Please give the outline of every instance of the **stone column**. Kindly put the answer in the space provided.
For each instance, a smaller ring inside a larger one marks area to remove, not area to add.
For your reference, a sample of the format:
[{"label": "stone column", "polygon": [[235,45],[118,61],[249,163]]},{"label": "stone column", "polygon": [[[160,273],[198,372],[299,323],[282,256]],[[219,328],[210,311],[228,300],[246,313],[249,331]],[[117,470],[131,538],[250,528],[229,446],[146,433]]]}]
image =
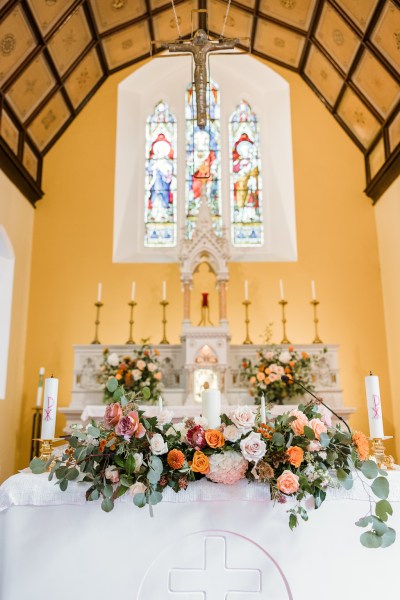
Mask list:
[{"label": "stone column", "polygon": [[188,281],[183,283],[184,305],[184,316],[183,314],[184,321],[189,321],[190,323],[190,302],[191,298],[190,289],[190,281],[189,283]]},{"label": "stone column", "polygon": [[222,280],[219,284],[218,288],[219,294],[219,318],[220,322],[222,321],[226,321],[227,319],[226,292],[226,282]]}]

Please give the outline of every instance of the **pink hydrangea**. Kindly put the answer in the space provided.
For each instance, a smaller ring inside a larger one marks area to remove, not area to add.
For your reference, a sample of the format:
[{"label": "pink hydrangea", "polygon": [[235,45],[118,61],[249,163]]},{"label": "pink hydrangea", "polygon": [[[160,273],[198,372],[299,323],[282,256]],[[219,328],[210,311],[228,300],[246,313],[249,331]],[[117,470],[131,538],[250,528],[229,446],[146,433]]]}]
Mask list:
[{"label": "pink hydrangea", "polygon": [[230,484],[234,484],[245,476],[248,467],[248,463],[239,452],[232,451],[209,455],[210,472],[205,476],[212,481],[217,483]]}]

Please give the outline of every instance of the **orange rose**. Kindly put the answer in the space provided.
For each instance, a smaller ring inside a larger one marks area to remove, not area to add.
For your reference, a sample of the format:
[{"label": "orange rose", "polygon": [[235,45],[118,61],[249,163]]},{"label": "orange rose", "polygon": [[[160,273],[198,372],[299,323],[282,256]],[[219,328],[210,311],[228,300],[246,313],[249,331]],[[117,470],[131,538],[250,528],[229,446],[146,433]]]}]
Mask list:
[{"label": "orange rose", "polygon": [[294,367],[295,363],[295,361],[289,361],[289,365],[292,367]]},{"label": "orange rose", "polygon": [[210,448],[218,448],[222,447],[225,443],[225,440],[223,435],[221,431],[217,430],[210,429],[205,432],[205,439],[207,443]]},{"label": "orange rose", "polygon": [[263,381],[265,378],[265,374],[262,372],[258,372],[256,376],[258,381]]},{"label": "orange rose", "polygon": [[167,458],[167,462],[168,464],[171,468],[176,470],[181,469],[185,461],[185,459],[184,455],[180,450],[174,449],[168,453]]},{"label": "orange rose", "polygon": [[294,347],[293,346],[289,346],[288,350],[290,351],[288,352],[293,352],[294,351]]},{"label": "orange rose", "polygon": [[205,454],[200,451],[195,451],[192,462],[190,465],[192,471],[200,473],[204,475],[208,473],[210,469],[209,464],[209,459]]},{"label": "orange rose", "polygon": [[297,468],[300,466],[303,460],[304,454],[303,450],[300,447],[296,446],[292,446],[287,449],[286,454],[288,455],[290,464]]},{"label": "orange rose", "polygon": [[308,353],[303,351],[301,354],[301,355],[303,359],[307,359],[309,358],[309,354]]},{"label": "orange rose", "polygon": [[358,456],[360,460],[364,460],[368,459],[369,455],[369,443],[367,438],[364,433],[355,431],[352,436],[353,443],[355,444]]}]

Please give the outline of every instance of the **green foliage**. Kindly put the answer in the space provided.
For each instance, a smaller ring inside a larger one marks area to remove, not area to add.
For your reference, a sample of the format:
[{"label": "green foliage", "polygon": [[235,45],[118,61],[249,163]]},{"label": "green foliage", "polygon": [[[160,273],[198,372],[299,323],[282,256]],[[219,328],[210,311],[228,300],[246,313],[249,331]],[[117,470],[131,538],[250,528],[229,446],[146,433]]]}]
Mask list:
[{"label": "green foliage", "polygon": [[371,486],[371,489],[376,496],[381,499],[387,499],[387,498],[389,494],[389,484],[387,479],[381,476],[380,476],[376,478]]},{"label": "green foliage", "polygon": [[308,427],[309,426],[304,426],[304,434],[308,440],[312,441],[315,440],[315,434],[312,428]]},{"label": "green foliage", "polygon": [[108,381],[106,386],[108,391],[111,393],[114,393],[118,387],[118,381],[115,377],[111,377]]},{"label": "green foliage", "polygon": [[31,460],[30,465],[29,465],[32,472],[32,473],[36,474],[40,474],[45,473],[51,461],[48,462],[36,457]]},{"label": "green foliage", "polygon": [[367,461],[362,462],[361,468],[361,472],[369,479],[374,479],[378,474],[378,468],[375,462],[371,460],[367,460]]}]

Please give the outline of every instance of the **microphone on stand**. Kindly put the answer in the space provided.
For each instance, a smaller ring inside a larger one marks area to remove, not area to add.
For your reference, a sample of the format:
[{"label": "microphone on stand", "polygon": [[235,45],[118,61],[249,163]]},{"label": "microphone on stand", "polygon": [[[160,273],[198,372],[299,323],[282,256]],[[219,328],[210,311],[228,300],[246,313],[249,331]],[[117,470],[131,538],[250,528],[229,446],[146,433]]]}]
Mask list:
[{"label": "microphone on stand", "polygon": [[282,375],[281,378],[282,381],[287,384],[290,380],[297,384],[305,390],[310,395],[317,400],[318,404],[322,404],[326,408],[340,421],[345,425],[349,432],[350,436],[352,435],[351,430],[347,422],[325,403],[322,399],[318,397],[309,389],[300,381],[302,380],[295,379],[286,375]]}]

